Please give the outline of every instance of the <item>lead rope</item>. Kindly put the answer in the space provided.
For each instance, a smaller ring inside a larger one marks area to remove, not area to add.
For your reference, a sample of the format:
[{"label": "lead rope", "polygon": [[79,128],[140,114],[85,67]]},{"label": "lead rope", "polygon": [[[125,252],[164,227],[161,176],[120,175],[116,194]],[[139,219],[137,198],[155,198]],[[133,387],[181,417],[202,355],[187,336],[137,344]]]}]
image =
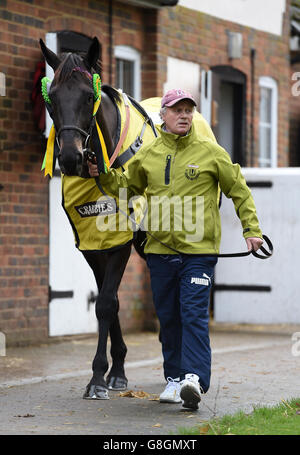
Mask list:
[{"label": "lead rope", "polygon": [[[264,255],[258,254],[256,251],[252,250],[244,252],[234,253],[225,253],[220,254],[216,253],[201,253],[196,255],[203,256],[210,256],[222,258],[237,257],[243,257],[247,256],[251,254],[257,258],[262,259],[266,259],[272,256],[273,252],[273,245],[271,241],[267,236],[263,234],[263,238],[266,242],[268,246],[269,250],[268,252],[262,245],[259,249],[264,253]],[[129,219],[137,229],[135,230],[141,230],[143,227],[143,221],[145,218],[146,212],[143,219],[140,224],[139,224],[125,212],[117,206],[118,211],[127,217],[128,221]],[[165,243],[159,239],[147,230],[143,229],[147,234],[153,238],[153,239],[169,249],[173,251],[177,254],[181,254],[183,253]],[[100,182],[100,177],[95,177],[96,184],[103,195],[107,197],[110,197],[104,190]],[[141,247],[145,243],[146,239],[142,242]]]}]

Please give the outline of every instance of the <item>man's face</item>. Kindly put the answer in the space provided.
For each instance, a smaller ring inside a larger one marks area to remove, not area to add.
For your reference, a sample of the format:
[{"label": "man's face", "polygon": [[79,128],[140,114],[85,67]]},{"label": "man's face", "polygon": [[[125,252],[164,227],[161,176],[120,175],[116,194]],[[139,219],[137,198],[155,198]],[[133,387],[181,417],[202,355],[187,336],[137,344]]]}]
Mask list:
[{"label": "man's face", "polygon": [[167,107],[166,112],[162,116],[163,122],[165,123],[166,131],[171,133],[180,135],[184,135],[190,130],[192,123],[194,108],[193,103],[188,100],[182,100],[177,103],[171,107]]}]

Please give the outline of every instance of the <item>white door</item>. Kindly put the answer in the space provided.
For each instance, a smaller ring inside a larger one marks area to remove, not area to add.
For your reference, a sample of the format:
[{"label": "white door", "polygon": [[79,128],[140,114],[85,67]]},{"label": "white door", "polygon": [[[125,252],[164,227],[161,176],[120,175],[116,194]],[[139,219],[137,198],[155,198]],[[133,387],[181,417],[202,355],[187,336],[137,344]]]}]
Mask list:
[{"label": "white door", "polygon": [[93,333],[97,331],[97,322],[95,314],[95,305],[88,299],[93,295],[97,295],[97,288],[93,273],[83,256],[81,252],[76,249],[74,241],[73,231],[61,204],[61,179],[59,175],[55,175],[50,181],[49,194],[49,216],[50,220],[49,233],[49,283],[50,287],[49,300],[49,336],[56,336],[87,333]]},{"label": "white door", "polygon": [[167,80],[164,85],[164,94],[167,90],[174,89],[182,89],[187,91],[191,93],[196,101],[199,109],[200,101],[200,66],[197,64],[192,62],[174,58],[169,56],[167,59]]},{"label": "white door", "polygon": [[[60,174],[58,168],[49,185],[49,284],[50,288],[49,297],[49,336],[56,336],[87,333],[93,333],[97,331],[97,322],[94,309],[94,303],[90,302],[90,297],[97,294],[97,289],[93,273],[81,253],[75,247],[73,232],[66,215],[62,207],[61,182]],[[46,33],[46,44],[53,52],[57,52],[57,33]],[[47,111],[45,136],[48,137],[52,121]],[[46,63],[46,76],[53,80],[53,69]]]}]

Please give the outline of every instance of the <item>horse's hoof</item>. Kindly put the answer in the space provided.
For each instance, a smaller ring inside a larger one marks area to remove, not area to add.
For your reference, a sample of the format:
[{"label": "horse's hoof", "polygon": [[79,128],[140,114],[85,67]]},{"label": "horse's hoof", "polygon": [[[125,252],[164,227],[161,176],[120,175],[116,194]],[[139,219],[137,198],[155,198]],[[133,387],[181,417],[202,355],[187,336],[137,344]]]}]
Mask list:
[{"label": "horse's hoof", "polygon": [[128,382],[126,378],[120,377],[116,377],[112,376],[108,378],[107,379],[108,390],[122,391],[127,389],[127,384]]},{"label": "horse's hoof", "polygon": [[109,399],[108,393],[107,389],[102,386],[92,385],[88,385],[85,392],[83,396],[84,399],[97,400],[105,400]]}]

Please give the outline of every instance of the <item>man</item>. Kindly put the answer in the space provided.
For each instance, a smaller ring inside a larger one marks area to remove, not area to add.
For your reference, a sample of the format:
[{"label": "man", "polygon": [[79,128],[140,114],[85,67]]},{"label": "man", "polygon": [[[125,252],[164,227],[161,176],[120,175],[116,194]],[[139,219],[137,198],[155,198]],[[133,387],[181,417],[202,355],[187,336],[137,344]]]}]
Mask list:
[{"label": "man", "polygon": [[[113,194],[117,194],[119,186],[126,188],[130,195],[141,195],[146,191],[148,210],[148,233],[145,251],[150,272],[154,304],[160,323],[164,373],[167,384],[160,397],[160,402],[177,403],[182,402],[184,407],[197,410],[202,394],[209,389],[211,370],[211,354],[208,325],[209,321],[208,307],[211,284],[220,244],[221,230],[218,206],[218,193],[219,185],[225,195],[232,198],[243,228],[243,233],[249,250],[258,250],[263,242],[253,199],[238,165],[232,163],[226,151],[214,142],[199,135],[192,122],[196,103],[191,94],[181,90],[169,90],[162,99],[161,114],[163,122],[159,132],[160,136],[132,159],[125,174],[120,174],[113,170],[100,176],[101,184],[106,185]],[[90,165],[90,176],[98,176],[97,167]],[[157,200],[162,206],[157,209]],[[170,205],[163,205],[168,200]]]}]

